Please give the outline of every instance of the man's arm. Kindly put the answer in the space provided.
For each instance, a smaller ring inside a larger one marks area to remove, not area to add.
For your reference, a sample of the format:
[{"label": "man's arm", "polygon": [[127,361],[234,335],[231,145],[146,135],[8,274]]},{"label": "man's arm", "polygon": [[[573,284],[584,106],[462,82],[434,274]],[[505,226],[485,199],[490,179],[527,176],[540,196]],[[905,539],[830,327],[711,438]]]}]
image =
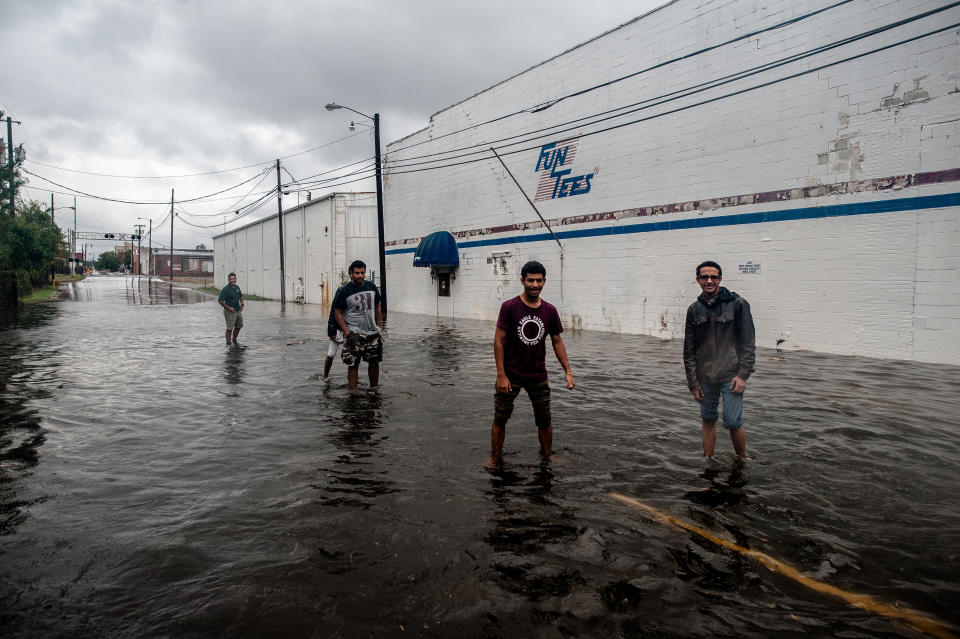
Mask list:
[{"label": "man's arm", "polygon": [[245,305],[245,302],[242,293],[241,294],[239,298],[240,303],[239,310],[242,311]]},{"label": "man's arm", "polygon": [[382,329],[382,314],[380,301],[376,303],[375,318],[376,324],[378,329]]},{"label": "man's arm", "polygon": [[696,342],[692,311],[688,308],[686,317],[684,342],[683,349],[683,358],[688,387],[693,397],[697,401],[702,400],[703,394],[697,374],[696,367]]},{"label": "man's arm", "polygon": [[747,385],[746,381],[755,369],[755,329],[749,304],[744,298],[738,298],[736,312],[737,343],[736,348],[739,366],[737,374],[731,381],[731,388],[736,393],[743,393]]},{"label": "man's arm", "polygon": [[505,356],[504,341],[506,337],[506,330],[497,327],[495,331],[494,346],[494,353],[497,373],[496,384],[496,391],[506,393],[512,390],[511,385],[506,375],[504,363]]},{"label": "man's arm", "polygon": [[564,342],[559,334],[552,334],[551,338],[554,351],[558,360],[564,369],[565,373],[566,385],[568,389],[573,389],[575,384],[574,378],[569,364]]},{"label": "man's arm", "polygon": [[343,317],[342,310],[339,308],[335,308],[335,319],[336,323],[345,336],[349,334],[349,330],[347,326]]}]

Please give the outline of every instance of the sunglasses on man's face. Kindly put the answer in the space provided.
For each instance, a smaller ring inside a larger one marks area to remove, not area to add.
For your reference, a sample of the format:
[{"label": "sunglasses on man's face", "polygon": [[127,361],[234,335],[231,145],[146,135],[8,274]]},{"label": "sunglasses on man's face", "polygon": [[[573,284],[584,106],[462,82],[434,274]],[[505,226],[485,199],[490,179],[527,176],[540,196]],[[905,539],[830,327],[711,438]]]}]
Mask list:
[{"label": "sunglasses on man's face", "polygon": [[714,280],[719,281],[721,280],[721,276],[717,275],[702,275],[698,278],[703,281],[709,281]]}]

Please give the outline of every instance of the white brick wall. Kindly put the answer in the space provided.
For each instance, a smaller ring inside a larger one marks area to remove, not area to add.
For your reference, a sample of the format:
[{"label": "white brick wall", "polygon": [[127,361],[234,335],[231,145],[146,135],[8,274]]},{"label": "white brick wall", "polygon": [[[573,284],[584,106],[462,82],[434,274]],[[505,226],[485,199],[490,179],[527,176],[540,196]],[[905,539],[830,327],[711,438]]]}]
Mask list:
[{"label": "white brick wall", "polygon": [[[387,254],[390,309],[495,319],[501,300],[519,293],[519,265],[537,258],[549,269],[544,297],[558,305],[566,323],[590,329],[680,337],[686,306],[700,293],[692,277],[696,263],[713,258],[725,267],[724,285],[751,301],[761,346],[790,348],[960,364],[960,294],[955,275],[960,264],[960,207],[914,208],[888,212],[563,239],[562,275],[559,246],[552,240],[511,244],[506,239],[545,233],[543,228],[488,233],[491,228],[538,221],[535,213],[496,159],[412,173],[414,157],[449,150],[455,156],[496,146],[528,196],[535,193],[540,175],[534,172],[540,145],[679,109],[683,110],[582,138],[571,168],[574,174],[596,172],[590,193],[536,203],[557,232],[690,220],[841,205],[863,205],[907,198],[960,193],[960,174],[945,174],[932,183],[877,189],[877,180],[960,168],[960,51],[957,28],[761,88],[749,89],[960,21],[959,8],[708,90],[634,112],[594,125],[591,116],[688,88],[818,47],[944,5],[933,1],[861,0],[555,104],[539,113],[527,113],[430,141],[448,134],[828,6],[831,2],[757,1],[704,2],[682,0],[570,50],[434,115],[426,129],[388,146],[385,215],[388,251],[415,247],[417,239],[439,229],[460,233],[459,244],[491,239],[500,245],[461,248],[461,265],[452,284],[452,305],[438,305],[428,269],[413,268],[411,253]],[[560,224],[567,217],[773,192],[786,199],[737,206],[691,205],[681,212],[587,223]],[[846,185],[844,192],[818,196],[798,190],[818,185]],[[493,252],[508,251],[505,275],[486,262]],[[760,274],[738,274],[737,265],[760,261]],[[572,131],[536,137],[537,130],[553,126]],[[738,91],[742,93],[697,106],[693,104]],[[527,141],[513,146],[515,135],[525,135]]]}]

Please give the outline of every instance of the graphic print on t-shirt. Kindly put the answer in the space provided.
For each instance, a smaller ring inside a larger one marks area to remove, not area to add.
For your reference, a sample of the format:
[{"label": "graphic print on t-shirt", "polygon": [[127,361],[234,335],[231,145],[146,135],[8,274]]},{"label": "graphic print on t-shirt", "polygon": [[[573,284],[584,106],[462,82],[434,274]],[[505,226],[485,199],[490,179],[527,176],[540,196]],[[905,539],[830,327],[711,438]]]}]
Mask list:
[{"label": "graphic print on t-shirt", "polygon": [[543,321],[537,315],[527,315],[520,320],[518,324],[518,335],[520,340],[525,344],[529,346],[535,346],[541,341],[545,334],[546,330]]}]

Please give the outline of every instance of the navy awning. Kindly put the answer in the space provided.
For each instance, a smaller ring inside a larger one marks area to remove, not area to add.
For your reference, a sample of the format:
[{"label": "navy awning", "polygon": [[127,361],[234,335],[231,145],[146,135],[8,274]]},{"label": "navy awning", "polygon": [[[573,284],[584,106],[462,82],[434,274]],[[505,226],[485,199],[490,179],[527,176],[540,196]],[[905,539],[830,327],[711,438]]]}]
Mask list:
[{"label": "navy awning", "polygon": [[418,246],[413,259],[413,265],[417,267],[446,266],[459,267],[459,256],[457,243],[453,235],[447,231],[439,231],[430,234],[422,239]]}]

